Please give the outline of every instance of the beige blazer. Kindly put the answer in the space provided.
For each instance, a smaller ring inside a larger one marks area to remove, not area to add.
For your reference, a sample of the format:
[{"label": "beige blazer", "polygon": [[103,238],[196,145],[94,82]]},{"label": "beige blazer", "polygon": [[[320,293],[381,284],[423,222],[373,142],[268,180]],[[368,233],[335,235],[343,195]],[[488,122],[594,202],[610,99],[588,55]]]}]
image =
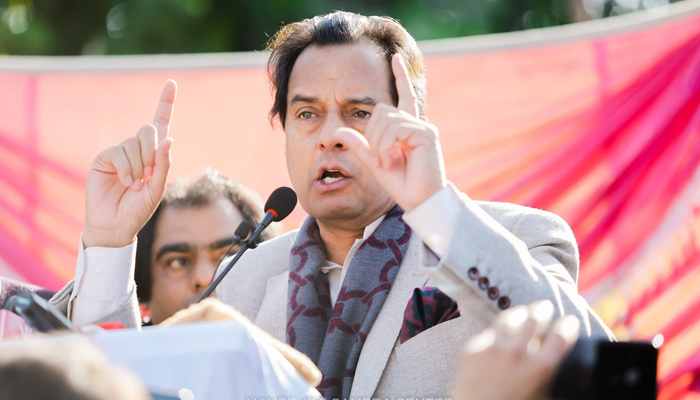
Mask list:
[{"label": "beige blazer", "polygon": [[[467,339],[490,325],[501,310],[466,272],[476,266],[481,277],[487,277],[491,287],[496,286],[502,296],[510,298],[511,307],[541,299],[550,299],[555,305],[558,315],[573,314],[582,322],[582,335],[615,338],[578,294],[576,284],[579,263],[577,246],[572,232],[566,223],[556,215],[539,210],[505,203],[475,202],[463,197],[464,206],[457,218],[458,224],[447,252],[434,266],[436,258],[414,234],[395,281],[379,315],[366,340],[359,358],[351,398],[447,398],[458,358]],[[216,292],[218,298],[241,312],[277,339],[285,341],[288,273],[288,257],[298,231],[293,231],[261,244],[258,249],[247,252],[223,280]],[[437,325],[400,344],[398,340],[405,309],[414,289],[422,286],[438,286],[458,303],[461,314],[459,318]],[[129,326],[138,326],[138,312],[133,299],[104,320],[119,321]],[[65,309],[71,284],[53,298],[54,304]]]}]

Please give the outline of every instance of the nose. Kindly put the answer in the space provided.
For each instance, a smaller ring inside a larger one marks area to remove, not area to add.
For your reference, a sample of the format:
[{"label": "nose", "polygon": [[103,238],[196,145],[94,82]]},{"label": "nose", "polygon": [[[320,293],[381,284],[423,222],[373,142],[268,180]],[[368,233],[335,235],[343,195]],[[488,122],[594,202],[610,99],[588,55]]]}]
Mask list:
[{"label": "nose", "polygon": [[203,292],[208,286],[216,269],[215,263],[210,260],[209,257],[202,255],[197,259],[192,272],[190,285],[193,292]]},{"label": "nose", "polygon": [[340,150],[342,151],[347,150],[347,146],[335,133],[339,128],[348,126],[347,125],[342,118],[334,113],[329,113],[321,130],[318,139],[318,144],[321,149],[328,150]]}]

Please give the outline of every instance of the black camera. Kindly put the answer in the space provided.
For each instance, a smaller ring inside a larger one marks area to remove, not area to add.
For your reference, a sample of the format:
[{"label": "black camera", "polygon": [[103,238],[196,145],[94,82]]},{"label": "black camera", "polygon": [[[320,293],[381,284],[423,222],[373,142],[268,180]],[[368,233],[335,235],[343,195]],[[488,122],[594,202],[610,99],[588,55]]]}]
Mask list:
[{"label": "black camera", "polygon": [[656,399],[657,387],[657,367],[658,351],[651,343],[639,342],[610,342],[601,340],[579,339],[570,354],[565,359],[556,373],[550,392],[549,398],[559,400],[609,400],[652,400]]}]

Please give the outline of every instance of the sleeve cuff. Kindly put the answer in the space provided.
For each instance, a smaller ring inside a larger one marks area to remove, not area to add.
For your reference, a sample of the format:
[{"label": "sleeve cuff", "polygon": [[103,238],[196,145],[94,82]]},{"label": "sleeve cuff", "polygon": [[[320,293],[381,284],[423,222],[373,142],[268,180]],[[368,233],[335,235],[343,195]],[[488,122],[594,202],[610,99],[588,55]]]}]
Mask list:
[{"label": "sleeve cuff", "polygon": [[81,239],[81,251],[83,255],[84,262],[79,264],[76,270],[77,289],[83,298],[98,299],[110,299],[123,298],[130,295],[134,287],[135,260],[137,245],[136,241],[130,245],[119,248],[92,247],[84,249]]},{"label": "sleeve cuff", "polygon": [[403,219],[421,239],[428,248],[439,258],[443,257],[447,252],[456,227],[456,216],[459,214],[462,203],[452,187],[449,186],[442,189],[436,193],[427,200],[411,211],[404,214]]},{"label": "sleeve cuff", "polygon": [[73,288],[68,301],[67,314],[73,323],[77,325],[91,323],[113,312],[131,296],[135,286],[133,279],[135,267],[134,265],[137,246],[137,241],[128,246],[120,248],[112,248],[92,247],[85,249],[81,238]]}]

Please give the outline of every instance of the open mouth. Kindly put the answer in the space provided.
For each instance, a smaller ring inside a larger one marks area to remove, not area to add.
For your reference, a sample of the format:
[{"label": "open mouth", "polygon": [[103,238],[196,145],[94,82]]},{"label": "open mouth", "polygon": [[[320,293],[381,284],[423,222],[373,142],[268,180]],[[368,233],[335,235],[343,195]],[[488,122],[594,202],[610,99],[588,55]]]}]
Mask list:
[{"label": "open mouth", "polygon": [[325,184],[330,184],[341,180],[347,177],[338,170],[325,170],[322,175],[320,179],[321,182]]}]

